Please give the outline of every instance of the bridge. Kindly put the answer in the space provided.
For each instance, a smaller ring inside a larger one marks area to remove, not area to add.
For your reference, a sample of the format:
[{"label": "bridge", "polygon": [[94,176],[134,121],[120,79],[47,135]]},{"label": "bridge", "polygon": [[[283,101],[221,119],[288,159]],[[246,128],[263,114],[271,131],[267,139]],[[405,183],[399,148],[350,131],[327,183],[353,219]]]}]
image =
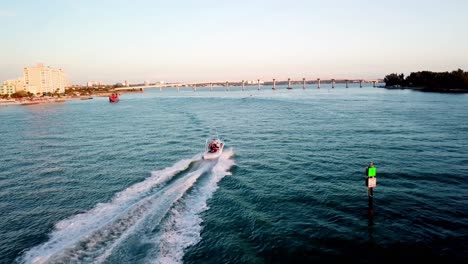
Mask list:
[{"label": "bridge", "polygon": [[116,88],[114,89],[117,90],[135,90],[149,88],[160,88],[179,87],[186,87],[204,84],[210,84],[208,83],[169,83],[165,84],[155,84],[141,85],[131,86],[127,86]]},{"label": "bridge", "polygon": [[304,89],[306,84],[313,84],[317,85],[317,88],[320,88],[321,83],[331,83],[333,88],[336,83],[345,83],[347,89],[349,83],[359,83],[361,88],[363,83],[372,83],[375,88],[377,83],[382,82],[382,80],[378,80],[372,79],[373,80],[358,79],[321,79],[319,78],[311,80],[304,79],[295,81],[290,79],[282,81],[277,81],[276,79],[272,79],[272,81],[263,81],[262,84],[258,78],[257,83],[247,82],[245,80],[232,82],[228,81],[222,82],[218,81],[204,82],[197,82],[175,83],[165,83],[130,86],[115,88],[116,91],[133,90],[141,90],[149,88],[158,88],[162,90],[162,88],[175,88],[180,89],[180,87],[192,87],[195,91],[197,87],[209,87],[211,91],[214,87],[218,86],[225,87],[226,90],[230,86],[240,86],[244,89],[245,86],[253,86],[258,85],[259,89],[261,84],[264,85],[273,85],[274,90],[276,85],[277,84],[282,85],[280,84],[288,85],[288,89],[291,84],[303,84]]}]

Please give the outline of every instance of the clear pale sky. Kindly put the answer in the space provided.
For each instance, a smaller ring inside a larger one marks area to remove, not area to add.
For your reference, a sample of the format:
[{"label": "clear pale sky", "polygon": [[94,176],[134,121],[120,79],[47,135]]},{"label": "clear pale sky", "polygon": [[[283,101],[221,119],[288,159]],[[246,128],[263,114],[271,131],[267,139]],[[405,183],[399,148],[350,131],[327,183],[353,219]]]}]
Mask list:
[{"label": "clear pale sky", "polygon": [[72,84],[84,84],[88,81],[120,82],[127,80],[132,83],[147,81],[232,81],[264,79],[343,78],[382,78],[387,74],[394,72],[408,74],[414,71],[426,70],[435,71],[451,71],[460,68],[468,72],[468,1],[460,0],[413,0],[401,1],[341,0],[261,1],[249,0],[223,1],[219,0],[207,1],[166,1],[74,0],[50,1],[0,0],[0,81],[20,77],[24,66],[32,66],[39,62],[52,67],[64,69]]}]

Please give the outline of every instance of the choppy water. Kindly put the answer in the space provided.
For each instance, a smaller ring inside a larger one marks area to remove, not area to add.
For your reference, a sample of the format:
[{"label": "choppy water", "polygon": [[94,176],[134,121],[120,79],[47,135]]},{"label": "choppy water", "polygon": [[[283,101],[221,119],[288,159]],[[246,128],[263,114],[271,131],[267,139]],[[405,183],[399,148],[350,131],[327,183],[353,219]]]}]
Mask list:
[{"label": "choppy water", "polygon": [[[368,87],[303,89],[299,86],[292,90],[249,87],[247,92],[231,86],[231,91],[201,89],[197,91],[148,89],[142,94],[123,94],[119,103],[111,105],[105,98],[56,104],[0,107],[0,263],[305,263],[330,261],[367,262],[426,260],[465,262],[468,258],[468,95],[427,93],[405,90],[390,90]],[[374,193],[374,216],[369,218],[367,192],[364,183],[364,167],[371,159],[377,166],[378,185]],[[215,133],[227,142],[225,151],[218,161],[201,160],[206,137]]]}]

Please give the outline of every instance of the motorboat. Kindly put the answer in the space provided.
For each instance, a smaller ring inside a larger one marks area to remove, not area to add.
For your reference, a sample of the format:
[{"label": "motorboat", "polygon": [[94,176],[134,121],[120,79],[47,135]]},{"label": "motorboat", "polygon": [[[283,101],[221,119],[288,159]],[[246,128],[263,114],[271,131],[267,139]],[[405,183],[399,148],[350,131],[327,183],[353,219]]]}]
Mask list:
[{"label": "motorboat", "polygon": [[116,93],[112,93],[109,97],[109,102],[114,103],[118,102],[119,100],[118,94]]},{"label": "motorboat", "polygon": [[41,102],[35,101],[27,101],[20,104],[23,105],[33,105],[38,104]]},{"label": "motorboat", "polygon": [[208,160],[213,159],[217,159],[222,154],[225,143],[218,137],[214,137],[210,140],[207,140],[205,146],[205,151],[203,155],[203,159]]}]

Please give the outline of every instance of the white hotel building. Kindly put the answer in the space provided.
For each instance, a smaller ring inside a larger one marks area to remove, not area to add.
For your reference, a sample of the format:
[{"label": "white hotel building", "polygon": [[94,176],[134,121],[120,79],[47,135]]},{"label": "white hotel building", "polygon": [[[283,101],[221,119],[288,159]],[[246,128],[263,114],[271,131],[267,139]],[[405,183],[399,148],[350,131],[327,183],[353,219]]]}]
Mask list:
[{"label": "white hotel building", "polygon": [[64,72],[62,69],[56,69],[44,66],[43,64],[38,64],[34,67],[26,67],[23,69],[23,73],[25,90],[35,94],[52,93],[58,92],[59,93],[64,93],[66,89],[64,88],[68,86],[68,82]]}]

